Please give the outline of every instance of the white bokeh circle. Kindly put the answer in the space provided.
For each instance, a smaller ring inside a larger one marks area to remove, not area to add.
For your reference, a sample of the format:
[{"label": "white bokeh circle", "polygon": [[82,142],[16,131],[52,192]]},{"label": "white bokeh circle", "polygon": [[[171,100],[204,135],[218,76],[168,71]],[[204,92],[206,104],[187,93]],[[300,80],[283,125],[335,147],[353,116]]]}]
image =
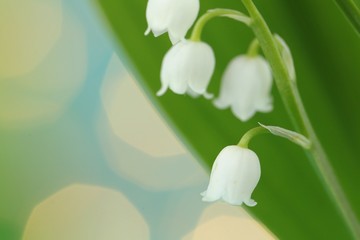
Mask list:
[{"label": "white bokeh circle", "polygon": [[28,220],[22,240],[62,240],[66,239],[71,240],[95,240],[104,239],[108,240],[131,239],[137,239],[146,240],[150,238],[149,228],[143,217],[134,206],[122,193],[109,189],[95,186],[81,185],[72,185],[56,193],[45,200],[35,207]]}]

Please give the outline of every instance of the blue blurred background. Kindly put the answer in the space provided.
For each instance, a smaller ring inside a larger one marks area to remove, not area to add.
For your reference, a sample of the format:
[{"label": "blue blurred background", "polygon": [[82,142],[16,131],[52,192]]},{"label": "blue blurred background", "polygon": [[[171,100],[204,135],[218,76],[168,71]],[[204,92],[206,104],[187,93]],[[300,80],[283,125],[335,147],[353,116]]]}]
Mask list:
[{"label": "blue blurred background", "polygon": [[207,174],[185,149],[159,116],[122,64],[122,59],[114,53],[115,46],[100,13],[91,1],[31,0],[5,0],[0,3],[0,240],[24,239],[28,240],[135,239],[207,239],[240,239],[274,239],[271,235],[243,210],[219,203],[210,205],[200,202],[200,192],[206,188]]}]

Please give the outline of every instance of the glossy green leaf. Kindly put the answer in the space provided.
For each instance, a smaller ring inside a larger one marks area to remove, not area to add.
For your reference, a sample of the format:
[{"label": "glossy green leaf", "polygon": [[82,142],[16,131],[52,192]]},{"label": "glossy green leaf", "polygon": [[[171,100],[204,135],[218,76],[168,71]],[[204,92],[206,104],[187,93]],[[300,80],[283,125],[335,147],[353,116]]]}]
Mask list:
[{"label": "glossy green leaf", "polygon": [[[333,2],[308,0],[296,1],[281,0],[263,1],[255,1],[273,31],[283,37],[291,48],[296,68],[298,84],[307,110],[357,216],[360,216],[360,196],[356,185],[360,182],[358,149],[360,141],[360,109],[359,105],[360,87],[360,43],[356,34]],[[175,95],[169,91],[162,97],[158,98],[154,95],[160,87],[159,75],[162,58],[171,45],[167,35],[156,38],[152,36],[145,37],[144,32],[147,26],[145,16],[146,0],[98,0],[98,5],[110,26],[119,45],[119,52],[127,61],[127,65],[142,86],[149,97],[178,135],[198,159],[209,169],[219,151],[227,145],[236,144],[243,133],[261,122],[286,128],[293,129],[276,89],[274,89],[275,110],[269,114],[257,114],[251,121],[244,123],[236,119],[229,110],[219,111],[207,100]],[[351,239],[351,234],[313,167],[308,160],[302,149],[283,139],[269,135],[254,139],[250,148],[257,152],[262,165],[262,178],[252,197],[259,203],[256,207],[247,209],[281,239]],[[244,53],[253,36],[250,30],[243,25],[230,19],[218,18],[209,23],[204,30],[203,39],[213,47],[217,61],[216,69],[208,91],[217,94],[221,75],[229,61],[237,55]],[[214,0],[201,0],[201,13],[212,8],[230,8],[245,11],[239,0],[218,1]]]},{"label": "glossy green leaf", "polygon": [[360,2],[352,0],[336,0],[336,1],[338,5],[342,10],[344,14],[348,19],[349,21],[353,26],[356,31],[360,34]]}]

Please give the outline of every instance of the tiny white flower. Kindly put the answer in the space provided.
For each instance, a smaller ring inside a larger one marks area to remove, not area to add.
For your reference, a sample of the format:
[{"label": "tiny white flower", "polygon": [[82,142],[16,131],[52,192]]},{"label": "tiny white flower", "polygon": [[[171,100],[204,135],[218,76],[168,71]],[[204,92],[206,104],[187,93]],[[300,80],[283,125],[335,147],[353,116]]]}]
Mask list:
[{"label": "tiny white flower", "polygon": [[283,60],[286,66],[290,79],[294,81],[296,80],[296,75],[295,70],[294,63],[290,49],[284,40],[284,39],[279,36],[280,35],[275,34],[274,36],[276,41],[278,42],[280,49],[280,53]]},{"label": "tiny white flower", "polygon": [[146,16],[148,24],[148,27],[145,33],[147,35],[152,31],[156,37],[163,34],[168,31],[171,42],[174,44],[183,39],[184,39],[187,32],[193,24],[197,17],[199,10],[199,0],[149,0],[147,6],[146,12]]},{"label": "tiny white flower", "polygon": [[169,87],[174,92],[178,94],[183,94],[187,93],[192,96],[201,95],[205,96],[206,98],[210,98],[212,96],[206,92],[207,87],[209,83],[215,67],[215,57],[212,48],[207,44],[203,42],[197,42],[185,40],[180,42],[175,45],[168,51],[163,60],[161,70],[161,88],[156,95],[160,96],[163,95]]},{"label": "tiny white flower", "polygon": [[256,186],[260,178],[261,172],[259,160],[256,154],[251,150],[237,146],[227,146],[220,152],[215,161],[211,172],[210,181],[207,190],[201,195],[203,196],[202,201],[211,202],[221,199],[230,204],[235,205],[240,205],[244,203],[248,206],[254,206],[257,204],[251,197],[252,193]]},{"label": "tiny white flower", "polygon": [[220,96],[214,101],[214,105],[220,109],[224,109],[230,106],[234,115],[242,121],[248,121],[257,111],[262,112],[269,112],[273,109],[271,92],[272,82],[272,76],[271,69],[267,61],[262,56],[249,56],[241,55],[232,60],[225,71],[223,77],[220,90]]}]

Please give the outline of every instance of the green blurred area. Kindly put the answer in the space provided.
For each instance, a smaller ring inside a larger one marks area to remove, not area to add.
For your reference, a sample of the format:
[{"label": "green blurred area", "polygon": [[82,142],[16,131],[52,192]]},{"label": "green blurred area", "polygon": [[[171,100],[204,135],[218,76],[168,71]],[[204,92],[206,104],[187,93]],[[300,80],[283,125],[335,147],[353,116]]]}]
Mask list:
[{"label": "green blurred area", "polygon": [[[360,135],[360,110],[359,106],[360,86],[360,46],[358,36],[333,1],[315,1],[311,0],[293,1],[282,0],[264,1],[254,1],[272,29],[286,40],[292,51],[295,63],[299,88],[304,102],[313,124],[326,150],[356,214],[360,216],[360,195],[357,190],[357,184],[360,180],[358,172],[360,165],[358,154]],[[162,58],[171,45],[167,36],[156,37],[143,37],[146,28],[145,11],[147,1],[103,0],[98,1],[119,43],[119,53],[128,60],[127,64],[144,88],[150,98],[177,133],[208,170],[217,154],[226,145],[235,144],[243,133],[260,122],[270,125],[277,125],[293,129],[276,89],[274,89],[274,111],[270,114],[257,114],[251,121],[243,123],[236,119],[229,110],[219,112],[210,102],[203,99],[193,99],[187,96],[179,96],[169,92],[160,98],[155,97],[155,93],[160,87],[159,75]],[[352,239],[349,232],[311,164],[301,149],[281,139],[265,136],[255,140],[250,147],[256,151],[260,158],[262,166],[262,178],[252,197],[259,203],[255,208],[247,209],[281,239]],[[228,62],[237,55],[244,53],[253,36],[249,29],[229,19],[216,19],[209,23],[204,30],[203,39],[213,47],[217,62],[215,73],[208,91],[218,93],[221,76]],[[208,0],[201,2],[201,14],[211,8],[234,8],[245,12],[240,1],[231,0],[223,1]]]}]

